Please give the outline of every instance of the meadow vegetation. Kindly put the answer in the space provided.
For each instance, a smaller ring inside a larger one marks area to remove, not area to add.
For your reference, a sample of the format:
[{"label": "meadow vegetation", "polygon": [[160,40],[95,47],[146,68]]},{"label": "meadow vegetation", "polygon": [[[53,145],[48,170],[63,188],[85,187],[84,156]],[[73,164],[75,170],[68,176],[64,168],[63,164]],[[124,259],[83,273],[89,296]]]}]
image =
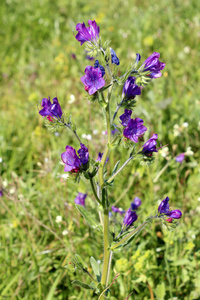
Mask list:
[{"label": "meadow vegetation", "polygon": [[[15,0],[7,0],[1,2],[0,19],[0,52],[1,62],[0,85],[0,188],[4,190],[0,202],[1,217],[0,222],[0,264],[1,268],[0,289],[1,299],[59,299],[91,299],[96,297],[90,292],[71,285],[72,280],[80,278],[87,283],[85,275],[73,268],[72,260],[75,253],[81,255],[90,268],[89,257],[93,256],[100,262],[102,258],[102,243],[99,234],[93,232],[75,208],[74,201],[78,191],[88,193],[85,206],[95,215],[95,204],[89,185],[85,180],[76,185],[66,179],[60,157],[67,144],[77,149],[77,142],[69,131],[64,129],[54,133],[47,130],[44,120],[38,112],[42,98],[57,96],[64,112],[71,115],[79,133],[94,158],[103,149],[106,141],[103,117],[97,103],[88,103],[83,85],[80,80],[86,66],[92,63],[86,59],[86,54],[73,35],[77,23],[95,19],[100,28],[104,41],[109,39],[120,60],[120,70],[124,72],[129,62],[135,60],[136,53],[140,53],[143,61],[155,51],[161,53],[161,61],[167,63],[162,76],[143,90],[134,112],[135,117],[143,118],[150,131],[158,134],[159,140],[165,147],[158,152],[153,165],[130,164],[115,181],[115,188],[110,195],[110,200],[126,210],[135,196],[143,199],[138,220],[138,226],[158,205],[158,201],[169,195],[171,207],[181,209],[183,216],[174,232],[162,227],[156,222],[142,233],[124,251],[115,254],[113,262],[115,271],[121,273],[113,287],[110,299],[125,299],[133,291],[129,299],[170,299],[172,294],[174,299],[200,299],[200,231],[199,227],[200,209],[200,167],[199,163],[200,131],[199,65],[200,53],[198,48],[200,35],[200,5],[198,1],[190,0],[159,1],[117,0],[110,2],[104,0],[91,2],[82,0],[64,1],[34,0],[26,2]],[[125,156],[126,149],[120,147],[111,153],[108,170],[112,170],[114,165],[120,158]],[[117,232],[123,219],[119,214],[112,229]],[[187,153],[182,164],[176,162],[175,157],[182,152]],[[113,110],[122,90],[116,89]],[[112,272],[111,279],[116,275]]]}]

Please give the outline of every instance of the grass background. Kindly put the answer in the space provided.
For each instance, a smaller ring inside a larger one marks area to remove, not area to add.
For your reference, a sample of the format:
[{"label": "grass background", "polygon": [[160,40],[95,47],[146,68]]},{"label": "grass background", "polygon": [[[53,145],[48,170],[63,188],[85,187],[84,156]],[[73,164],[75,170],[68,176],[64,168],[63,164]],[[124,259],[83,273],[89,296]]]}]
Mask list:
[{"label": "grass background", "polygon": [[[44,125],[44,120],[38,115],[37,106],[43,97],[52,97],[57,96],[64,112],[71,113],[79,134],[92,134],[92,140],[88,142],[90,153],[95,159],[96,152],[104,150],[105,136],[101,133],[105,129],[102,114],[97,104],[93,105],[87,101],[80,78],[84,73],[85,67],[91,63],[86,60],[84,50],[74,38],[76,24],[91,19],[96,21],[100,27],[103,40],[112,40],[111,45],[120,59],[120,72],[124,72],[129,64],[135,59],[135,54],[140,53],[143,61],[154,51],[161,53],[161,61],[166,63],[163,77],[155,80],[143,91],[134,113],[144,119],[150,133],[156,132],[164,145],[168,144],[169,152],[166,158],[158,154],[154,163],[149,167],[133,164],[127,167],[115,182],[115,189],[110,191],[110,202],[119,201],[118,205],[126,210],[135,196],[139,196],[143,203],[139,214],[138,225],[157,207],[157,202],[168,195],[172,207],[181,209],[184,215],[174,233],[166,230],[156,223],[146,230],[122,253],[116,253],[113,262],[115,270],[121,274],[112,288],[111,299],[124,299],[133,291],[129,299],[153,299],[149,293],[153,292],[155,299],[170,299],[171,294],[176,299],[200,299],[199,283],[200,279],[200,232],[199,228],[200,206],[199,184],[200,180],[199,151],[200,112],[199,85],[200,69],[199,71],[200,4],[196,1],[179,0],[175,1],[124,1],[116,0],[109,3],[105,0],[89,2],[80,0],[36,1],[23,2],[18,0],[9,0],[1,2],[0,15],[0,55],[1,61],[0,84],[0,156],[2,160],[0,164],[1,179],[0,183],[4,196],[0,198],[1,206],[0,232],[1,236],[0,253],[1,276],[0,283],[1,299],[89,299],[94,297],[90,291],[80,289],[71,285],[72,280],[81,278],[84,282],[89,283],[83,274],[70,270],[70,263],[75,253],[80,254],[89,266],[89,257],[94,256],[96,260],[102,261],[102,244],[100,234],[91,230],[75,209],[74,200],[78,191],[87,192],[86,207],[95,216],[95,204],[87,182],[82,182],[77,186],[62,178],[63,167],[60,163],[60,155],[68,144],[76,148],[77,144],[70,132],[64,130],[55,135],[49,132]],[[109,172],[117,160],[126,157],[126,151],[121,147],[111,152]],[[187,156],[183,164],[175,163],[174,156],[186,151],[189,146],[193,150],[193,155]],[[113,108],[121,92],[116,89]],[[179,135],[174,134],[174,127],[177,123]],[[62,223],[55,222],[57,216],[62,216]],[[185,122],[189,123],[187,129],[181,125]],[[115,225],[115,231],[119,231],[120,225]],[[72,59],[72,54],[76,54],[76,60]],[[92,132],[98,128],[98,135]],[[68,235],[63,235],[64,230],[68,231]],[[118,223],[123,222],[118,215]]]}]

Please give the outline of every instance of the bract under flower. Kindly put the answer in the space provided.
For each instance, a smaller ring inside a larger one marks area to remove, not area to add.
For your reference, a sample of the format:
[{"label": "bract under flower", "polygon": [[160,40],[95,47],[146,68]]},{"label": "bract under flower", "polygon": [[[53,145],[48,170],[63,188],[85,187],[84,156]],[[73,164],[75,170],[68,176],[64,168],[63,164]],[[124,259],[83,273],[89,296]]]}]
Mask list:
[{"label": "bract under flower", "polygon": [[88,20],[89,27],[87,27],[86,28],[85,23],[79,23],[76,25],[76,29],[78,32],[77,36],[76,34],[76,38],[81,44],[81,45],[85,42],[92,41],[96,41],[99,37],[100,28],[97,25],[95,19],[94,21]]},{"label": "bract under flower", "polygon": [[142,71],[149,71],[150,73],[150,77],[153,78],[158,78],[162,76],[161,72],[160,71],[164,69],[165,65],[166,64],[159,61],[160,53],[155,52],[150,56],[148,57],[142,65],[143,67],[144,65],[144,70]]},{"label": "bract under flower", "polygon": [[62,110],[59,104],[57,97],[53,98],[53,103],[51,103],[50,98],[50,96],[47,100],[47,98],[43,98],[42,101],[41,105],[43,108],[43,109],[39,111],[39,114],[43,116],[43,117],[47,117],[50,121],[54,121],[51,118],[51,117],[60,118],[62,117]]},{"label": "bract under flower", "polygon": [[133,77],[129,76],[125,83],[124,83],[122,95],[122,98],[127,101],[127,100],[134,99],[136,95],[140,95],[141,94],[141,90],[139,86],[135,83],[136,79],[137,78]]},{"label": "bract under flower", "polygon": [[123,134],[125,137],[131,140],[136,143],[138,142],[138,137],[142,136],[145,132],[147,129],[143,124],[143,120],[139,118],[134,118],[136,119],[132,119],[128,122],[128,126],[124,129]]},{"label": "bract under flower", "polygon": [[105,81],[102,76],[102,72],[99,68],[95,68],[91,66],[87,66],[85,70],[85,75],[82,77],[81,78],[82,83],[85,85],[85,90],[86,88],[89,94],[90,95],[94,94],[98,90],[102,88],[105,84]]},{"label": "bract under flower", "polygon": [[87,196],[88,195],[80,192],[79,192],[77,196],[74,201],[76,205],[77,204],[80,205],[84,207],[85,205],[85,200]]}]

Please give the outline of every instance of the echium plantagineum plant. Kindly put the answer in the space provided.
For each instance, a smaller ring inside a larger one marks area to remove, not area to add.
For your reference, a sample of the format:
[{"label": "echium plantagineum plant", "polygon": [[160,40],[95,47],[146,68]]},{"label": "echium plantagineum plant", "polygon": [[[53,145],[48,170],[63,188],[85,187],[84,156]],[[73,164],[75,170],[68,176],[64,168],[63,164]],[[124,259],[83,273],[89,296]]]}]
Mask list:
[{"label": "echium plantagineum plant", "polygon": [[[138,234],[149,224],[155,219],[158,219],[169,226],[175,227],[177,219],[181,218],[182,214],[180,210],[170,210],[168,197],[162,200],[156,212],[150,215],[140,226],[135,227],[135,223],[138,219],[138,210],[141,203],[141,199],[136,197],[127,210],[115,207],[109,198],[109,190],[113,187],[115,177],[118,176],[123,169],[136,158],[147,163],[152,163],[154,158],[154,152],[158,152],[161,147],[157,147],[158,134],[154,134],[141,146],[141,139],[147,131],[144,120],[133,115],[133,109],[136,104],[136,96],[140,95],[142,90],[153,80],[162,76],[161,71],[165,68],[165,63],[159,61],[160,54],[155,52],[151,55],[139,66],[141,58],[140,54],[136,54],[136,59],[122,76],[117,76],[120,61],[115,51],[109,47],[109,42],[102,44],[100,36],[100,30],[95,21],[88,20],[89,28],[83,22],[76,25],[77,34],[75,37],[80,44],[85,46],[85,50],[89,56],[95,59],[94,65],[85,67],[85,74],[80,79],[83,84],[89,100],[95,105],[100,105],[106,120],[107,142],[105,148],[92,159],[87,147],[82,143],[80,138],[77,133],[76,128],[69,117],[64,116],[63,112],[57,98],[53,98],[53,104],[50,99],[44,98],[41,103],[42,108],[39,112],[42,116],[47,118],[47,126],[52,130],[61,127],[67,127],[76,137],[78,144],[75,150],[71,145],[67,145],[65,150],[61,155],[62,162],[64,163],[64,171],[68,172],[69,176],[78,182],[83,177],[90,182],[92,191],[96,200],[98,214],[100,221],[96,221],[91,215],[90,211],[85,209],[85,201],[87,194],[78,193],[75,202],[76,207],[92,228],[102,233],[103,257],[103,262],[101,267],[92,256],[90,260],[94,274],[90,273],[82,258],[76,253],[74,261],[76,266],[89,276],[90,283],[86,282],[86,284],[76,279],[73,283],[88,289],[92,289],[97,296],[99,300],[109,296],[112,285],[117,277],[110,279],[110,273],[112,257],[114,252],[128,245],[134,238]],[[123,158],[123,165],[117,162],[110,176],[106,171],[109,162],[109,156],[111,151],[120,144],[126,148],[128,158]],[[110,218],[115,217],[118,213],[122,216],[124,215],[120,230],[117,236],[111,232],[110,225]],[[113,86],[118,87],[121,99],[117,105],[115,111],[111,112],[110,105],[113,100],[112,94]],[[119,116],[120,109],[122,110]]]}]

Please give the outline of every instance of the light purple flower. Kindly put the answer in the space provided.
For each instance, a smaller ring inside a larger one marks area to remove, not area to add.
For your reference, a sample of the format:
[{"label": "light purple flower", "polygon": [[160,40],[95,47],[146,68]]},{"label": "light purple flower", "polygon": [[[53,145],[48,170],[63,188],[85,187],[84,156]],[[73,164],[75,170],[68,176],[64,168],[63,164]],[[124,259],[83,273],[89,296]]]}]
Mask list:
[{"label": "light purple flower", "polygon": [[141,90],[139,86],[135,83],[136,78],[131,76],[129,77],[128,78],[124,84],[123,88],[122,97],[125,101],[132,99],[134,99],[136,95],[140,95],[141,94]]},{"label": "light purple flower", "polygon": [[178,219],[182,217],[182,212],[180,210],[176,209],[177,210],[170,211],[168,214],[168,216],[172,218],[173,219]]},{"label": "light purple flower", "polygon": [[76,151],[73,147],[69,146],[66,146],[66,150],[65,152],[61,154],[61,158],[65,165],[64,171],[67,172],[77,173],[81,171],[81,167],[87,164],[89,159],[89,155],[87,147],[83,144],[81,144],[80,143],[81,147],[78,151],[79,157],[77,156]]},{"label": "light purple flower", "polygon": [[50,117],[61,118],[62,114],[62,111],[58,101],[57,97],[53,98],[53,104],[51,103],[50,98],[46,99],[48,98],[43,98],[42,101],[41,105],[43,108],[43,109],[39,111],[39,114],[43,116],[43,117],[47,117],[50,121],[52,121],[54,120]]},{"label": "light purple flower", "polygon": [[89,27],[87,27],[86,28],[85,23],[79,23],[76,25],[76,29],[78,32],[77,36],[76,34],[76,38],[81,44],[81,46],[84,42],[91,41],[96,41],[99,37],[100,28],[97,25],[95,19],[94,21],[88,20]]},{"label": "light purple flower", "polygon": [[125,212],[125,210],[123,210],[114,206],[112,206],[112,211],[115,213],[120,213],[120,215],[123,215]]},{"label": "light purple flower", "polygon": [[156,148],[158,135],[157,134],[153,134],[151,138],[143,145],[143,149],[141,150],[141,154],[142,153],[147,156],[151,156],[152,154],[152,152],[158,152],[158,149],[160,149],[160,148]]},{"label": "light purple flower", "polygon": [[175,157],[176,162],[179,162],[180,164],[184,161],[185,157],[185,153],[183,153],[179,154],[179,155]]},{"label": "light purple flower", "polygon": [[119,59],[116,54],[115,51],[111,48],[110,47],[111,59],[112,64],[114,64],[119,65],[120,63]]},{"label": "light purple flower", "polygon": [[105,84],[105,81],[102,76],[102,72],[99,68],[95,68],[91,66],[87,66],[85,70],[85,75],[82,77],[81,78],[82,83],[85,85],[85,90],[86,88],[89,94],[90,95],[94,94],[98,90],[102,88]]},{"label": "light purple flower", "polygon": [[119,117],[122,122],[121,124],[124,126],[128,126],[128,123],[131,119],[132,110],[125,109],[124,112],[124,114],[123,114]]},{"label": "light purple flower", "polygon": [[140,198],[139,197],[135,197],[133,202],[131,204],[131,209],[134,210],[138,209],[138,208],[141,204],[142,203]]},{"label": "light purple flower", "polygon": [[170,222],[174,221],[171,219],[178,219],[182,217],[182,212],[179,210],[178,209],[170,211],[169,206],[169,199],[167,196],[160,204],[158,208],[158,212],[161,214],[163,214],[169,217],[169,218],[165,220],[169,222]]},{"label": "light purple flower", "polygon": [[162,76],[161,72],[160,71],[164,69],[165,65],[166,64],[159,61],[160,53],[155,52],[150,56],[148,57],[142,65],[143,66],[144,64],[144,70],[142,71],[149,71],[150,73],[150,77],[153,78],[158,78]]},{"label": "light purple flower", "polygon": [[136,119],[132,119],[128,122],[128,126],[124,129],[123,134],[125,137],[131,140],[136,143],[138,142],[138,137],[142,136],[147,129],[143,124],[143,120],[139,118],[134,118]]},{"label": "light purple flower", "polygon": [[137,215],[135,211],[134,210],[133,212],[131,208],[129,208],[126,213],[124,218],[123,223],[127,230],[137,219]]},{"label": "light purple flower", "polygon": [[76,205],[77,204],[80,205],[84,207],[85,205],[85,200],[87,196],[88,195],[80,192],[79,192],[77,196],[74,201]]}]

